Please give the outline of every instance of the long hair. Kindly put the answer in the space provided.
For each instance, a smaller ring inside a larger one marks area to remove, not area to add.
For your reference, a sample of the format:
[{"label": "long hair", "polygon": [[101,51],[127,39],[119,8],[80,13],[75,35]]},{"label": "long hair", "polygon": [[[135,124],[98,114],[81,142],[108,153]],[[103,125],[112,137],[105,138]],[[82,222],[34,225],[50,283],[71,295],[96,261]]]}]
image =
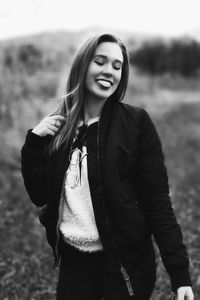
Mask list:
[{"label": "long hair", "polygon": [[113,94],[108,98],[112,98],[116,102],[122,101],[125,95],[128,83],[129,69],[129,60],[127,51],[125,46],[120,39],[115,36],[111,34],[104,34],[95,36],[87,40],[76,53],[69,74],[67,82],[66,91],[66,96],[63,98],[59,108],[52,114],[60,114],[66,118],[66,122],[54,137],[49,147],[50,154],[55,151],[62,147],[62,148],[66,149],[73,140],[76,130],[77,125],[79,121],[83,116],[84,101],[85,91],[85,80],[89,64],[93,58],[96,50],[99,45],[104,42],[110,42],[117,43],[120,47],[122,51],[123,57],[123,61],[121,79],[117,88]]}]

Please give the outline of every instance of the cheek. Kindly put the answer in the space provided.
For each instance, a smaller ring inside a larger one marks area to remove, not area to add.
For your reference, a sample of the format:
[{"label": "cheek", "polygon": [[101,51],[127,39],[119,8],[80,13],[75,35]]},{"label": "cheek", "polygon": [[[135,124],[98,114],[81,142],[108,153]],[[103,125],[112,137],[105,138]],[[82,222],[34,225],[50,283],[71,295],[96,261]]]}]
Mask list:
[{"label": "cheek", "polygon": [[88,86],[92,84],[91,83],[94,79],[96,73],[95,71],[95,67],[94,69],[93,65],[90,65],[87,72],[86,77],[85,84],[86,82],[86,87],[90,87]]},{"label": "cheek", "polygon": [[115,77],[116,75],[116,80],[118,80],[118,83],[121,79],[122,74],[122,70],[118,70],[120,71],[116,72]]},{"label": "cheek", "polygon": [[94,77],[95,75],[98,71],[98,69],[97,69],[95,64],[94,63],[90,63],[90,64],[87,71],[87,77]]},{"label": "cheek", "polygon": [[91,86],[91,75],[89,71],[86,76],[85,83],[86,88],[88,88],[88,90]]},{"label": "cheek", "polygon": [[115,80],[116,86],[118,86],[120,82],[121,78],[121,73],[120,71],[117,75],[116,73]]}]

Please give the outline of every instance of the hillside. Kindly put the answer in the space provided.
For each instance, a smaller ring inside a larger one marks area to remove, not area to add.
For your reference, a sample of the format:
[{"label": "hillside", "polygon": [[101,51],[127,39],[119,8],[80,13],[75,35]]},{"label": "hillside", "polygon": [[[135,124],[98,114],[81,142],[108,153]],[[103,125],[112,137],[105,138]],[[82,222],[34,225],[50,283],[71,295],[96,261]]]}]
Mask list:
[{"label": "hillside", "polygon": [[[0,258],[0,299],[9,300],[55,300],[56,273],[52,268],[52,262],[51,252],[45,240],[45,234],[38,220],[38,210],[32,205],[24,188],[20,167],[20,150],[23,144],[27,129],[31,128],[57,105],[59,99],[64,93],[68,69],[75,49],[85,33],[62,33],[43,34],[25,38],[10,40],[0,43],[0,167],[0,237],[1,241]],[[200,186],[199,182],[200,174],[200,89],[199,80],[168,76],[152,77],[139,74],[135,69],[131,69],[130,80],[125,102],[144,107],[150,114],[155,123],[162,141],[168,171],[172,201],[178,220],[183,229],[184,240],[187,245],[191,260],[191,269],[195,292],[197,300],[200,296],[200,263],[199,259],[200,231],[199,219],[200,215],[199,202]],[[170,300],[170,284],[161,262],[158,257],[158,278],[155,293],[151,300]],[[138,42],[129,38],[129,48]]]}]

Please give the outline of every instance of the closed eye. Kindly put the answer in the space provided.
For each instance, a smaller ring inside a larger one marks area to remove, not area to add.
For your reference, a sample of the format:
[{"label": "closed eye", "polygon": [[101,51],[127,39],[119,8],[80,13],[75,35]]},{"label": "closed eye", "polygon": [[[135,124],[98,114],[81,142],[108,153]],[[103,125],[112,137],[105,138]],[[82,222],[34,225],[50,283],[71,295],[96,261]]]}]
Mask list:
[{"label": "closed eye", "polygon": [[96,64],[101,66],[101,65],[105,64],[103,62],[95,61]]},{"label": "closed eye", "polygon": [[[119,65],[115,65],[112,67],[116,70],[120,70],[121,68],[121,64]],[[97,65],[101,66],[105,63],[103,62],[95,61],[95,62]]]},{"label": "closed eye", "polygon": [[121,66],[117,67],[119,66],[114,66],[114,69],[119,70],[121,69]]}]

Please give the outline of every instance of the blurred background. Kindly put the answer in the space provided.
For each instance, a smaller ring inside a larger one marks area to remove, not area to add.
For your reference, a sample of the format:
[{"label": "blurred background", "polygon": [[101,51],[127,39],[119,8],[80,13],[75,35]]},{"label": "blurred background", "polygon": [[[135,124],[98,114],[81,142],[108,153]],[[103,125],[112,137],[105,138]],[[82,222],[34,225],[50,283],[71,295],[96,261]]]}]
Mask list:
[{"label": "blurred background", "polygon": [[[127,46],[130,57],[130,77],[128,90],[124,102],[143,107],[149,112],[156,126],[162,142],[168,171],[171,199],[178,221],[182,228],[184,241],[187,246],[190,257],[192,278],[196,299],[200,298],[200,222],[200,206],[199,202],[200,188],[200,34],[199,2],[194,0],[186,1],[173,0],[164,1],[126,0],[118,2],[113,0],[96,2],[92,1],[32,0],[0,1],[0,242],[0,300],[54,300],[57,274],[52,268],[53,260],[50,249],[47,244],[44,231],[38,220],[38,210],[30,201],[24,187],[20,167],[20,152],[27,130],[33,127],[60,102],[57,98],[64,94],[68,71],[75,51],[84,40],[95,33],[106,32],[117,34]],[[163,300],[170,299],[170,282],[158,255],[158,270],[156,288],[151,300]]]}]

